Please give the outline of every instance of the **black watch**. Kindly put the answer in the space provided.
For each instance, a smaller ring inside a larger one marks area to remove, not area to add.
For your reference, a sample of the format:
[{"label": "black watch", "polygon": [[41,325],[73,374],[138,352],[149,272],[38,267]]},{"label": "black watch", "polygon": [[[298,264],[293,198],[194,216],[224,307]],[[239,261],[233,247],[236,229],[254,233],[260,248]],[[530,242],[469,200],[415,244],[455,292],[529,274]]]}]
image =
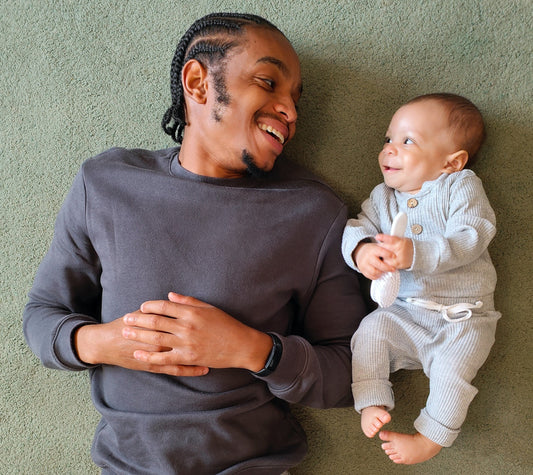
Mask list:
[{"label": "black watch", "polygon": [[272,339],[273,345],[272,349],[266,361],[264,368],[257,372],[252,372],[255,376],[264,377],[269,375],[275,370],[278,365],[282,355],[283,347],[281,341],[278,336],[272,333],[267,333]]}]

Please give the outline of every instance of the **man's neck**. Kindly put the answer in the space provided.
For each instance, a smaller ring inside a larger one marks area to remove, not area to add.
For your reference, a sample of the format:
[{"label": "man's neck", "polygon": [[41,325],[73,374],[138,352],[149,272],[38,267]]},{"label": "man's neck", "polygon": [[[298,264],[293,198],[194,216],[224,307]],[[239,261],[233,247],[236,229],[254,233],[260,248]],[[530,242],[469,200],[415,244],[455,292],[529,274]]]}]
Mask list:
[{"label": "man's neck", "polygon": [[183,168],[192,173],[203,176],[226,179],[240,178],[246,175],[246,169],[233,169],[224,165],[224,157],[218,157],[201,145],[204,141],[200,140],[195,140],[185,134],[183,140],[178,158],[180,163]]}]

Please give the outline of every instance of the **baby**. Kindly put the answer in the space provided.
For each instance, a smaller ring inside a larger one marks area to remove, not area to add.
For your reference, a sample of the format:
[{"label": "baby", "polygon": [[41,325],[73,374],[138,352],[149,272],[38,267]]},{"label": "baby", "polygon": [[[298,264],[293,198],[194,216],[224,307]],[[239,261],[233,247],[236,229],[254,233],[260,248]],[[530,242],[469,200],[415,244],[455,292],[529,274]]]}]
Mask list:
[{"label": "baby", "polygon": [[[466,417],[468,407],[478,390],[470,383],[486,359],[493,344],[497,320],[502,315],[494,309],[493,294],[496,282],[496,275],[487,248],[495,233],[495,217],[479,178],[464,166],[472,164],[485,136],[483,120],[479,111],[469,100],[453,94],[439,93],[416,97],[401,107],[392,117],[383,148],[378,158],[384,181],[373,190],[357,218],[348,220],[343,236],[342,253],[348,265],[374,281],[386,273],[399,271],[400,281],[398,296],[392,305],[376,310],[365,317],[352,339],[353,394],[356,410],[361,413],[361,425],[365,436],[372,437],[379,432],[383,450],[394,463],[411,464],[426,461],[454,442]],[[429,397],[414,424],[417,434],[404,434],[381,430],[391,419],[390,411],[395,405],[389,374],[402,369],[423,369],[430,382]],[[391,236],[392,219],[400,212],[406,213],[408,223],[405,237]]]}]

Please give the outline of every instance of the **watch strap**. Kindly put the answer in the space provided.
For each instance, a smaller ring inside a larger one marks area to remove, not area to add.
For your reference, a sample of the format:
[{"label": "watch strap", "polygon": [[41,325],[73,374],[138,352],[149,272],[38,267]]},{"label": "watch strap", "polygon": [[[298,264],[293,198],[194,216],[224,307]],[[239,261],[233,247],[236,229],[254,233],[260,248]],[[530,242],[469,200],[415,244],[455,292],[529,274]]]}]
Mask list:
[{"label": "watch strap", "polygon": [[267,334],[271,337],[273,344],[271,351],[266,361],[264,368],[257,372],[253,372],[254,376],[263,377],[270,375],[277,367],[281,358],[283,349],[282,343],[279,337],[273,333],[267,332]]}]

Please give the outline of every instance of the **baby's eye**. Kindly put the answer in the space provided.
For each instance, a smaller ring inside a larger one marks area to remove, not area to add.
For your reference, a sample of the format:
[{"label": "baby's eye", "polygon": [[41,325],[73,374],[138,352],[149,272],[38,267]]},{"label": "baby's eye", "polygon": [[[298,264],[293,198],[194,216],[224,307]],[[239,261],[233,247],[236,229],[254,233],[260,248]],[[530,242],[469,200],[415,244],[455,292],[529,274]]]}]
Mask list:
[{"label": "baby's eye", "polygon": [[391,143],[391,139],[389,137],[385,137],[384,142],[385,144],[390,143]]},{"label": "baby's eye", "polygon": [[412,144],[415,142],[412,139],[408,138],[407,138],[404,140],[404,144]]}]

